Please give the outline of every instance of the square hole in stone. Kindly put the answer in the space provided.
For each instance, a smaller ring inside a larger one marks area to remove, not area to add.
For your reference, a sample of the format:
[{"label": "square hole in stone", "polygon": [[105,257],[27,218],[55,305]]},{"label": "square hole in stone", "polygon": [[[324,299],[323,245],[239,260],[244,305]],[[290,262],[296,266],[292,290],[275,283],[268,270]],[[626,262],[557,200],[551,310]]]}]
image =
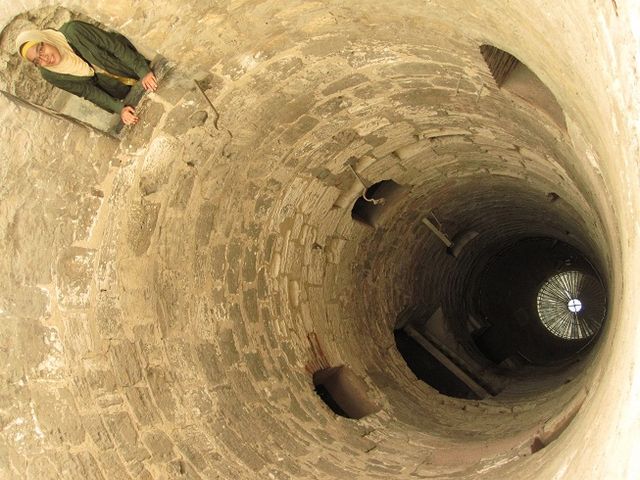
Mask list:
[{"label": "square hole in stone", "polygon": [[391,211],[391,207],[400,199],[407,189],[392,180],[383,180],[370,186],[361,197],[356,200],[352,210],[352,218],[371,227],[375,227],[379,225],[383,222],[385,216]]},{"label": "square hole in stone", "polygon": [[360,419],[379,410],[379,408],[369,397],[367,391],[367,387],[364,381],[356,375],[347,366],[340,366],[323,369],[318,371],[313,374],[313,382],[315,386],[315,390],[318,395],[332,411],[338,415],[348,418],[355,419]]}]

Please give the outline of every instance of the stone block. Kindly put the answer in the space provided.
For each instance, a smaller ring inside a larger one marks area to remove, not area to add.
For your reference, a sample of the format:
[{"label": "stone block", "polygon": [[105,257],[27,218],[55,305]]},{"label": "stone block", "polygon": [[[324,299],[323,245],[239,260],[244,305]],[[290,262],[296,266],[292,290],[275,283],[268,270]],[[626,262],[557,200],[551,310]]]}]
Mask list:
[{"label": "stone block", "polygon": [[163,338],[170,337],[175,334],[183,335],[183,324],[187,308],[184,304],[184,294],[178,289],[179,281],[178,274],[170,271],[165,271],[160,274],[157,282],[156,311],[157,324],[159,325],[161,334]]},{"label": "stone block", "polygon": [[173,189],[173,193],[170,202],[171,207],[181,210],[185,209],[190,199],[195,181],[195,170],[190,167],[189,168],[183,169],[178,172]]},{"label": "stone block", "polygon": [[117,384],[121,386],[127,386],[134,385],[142,379],[141,358],[138,354],[135,343],[123,341],[124,342],[112,342],[109,347],[109,356],[115,375]]},{"label": "stone block", "polygon": [[126,127],[123,131],[124,137],[123,141],[128,151],[135,152],[144,147],[148,144],[154,132],[155,128],[165,112],[164,106],[157,102],[144,102],[137,109],[140,119],[139,123],[133,127]]},{"label": "stone block", "polygon": [[197,248],[192,257],[193,273],[194,279],[197,279],[198,282],[203,283],[211,280],[213,271],[212,258],[212,253],[209,247],[205,247],[201,248]]},{"label": "stone block", "polygon": [[49,291],[39,287],[33,287],[9,284],[11,285],[1,285],[0,290],[0,307],[4,312],[23,317],[34,319],[38,319],[50,316],[50,302]]},{"label": "stone block", "polygon": [[322,90],[322,95],[329,96],[360,84],[369,81],[369,78],[359,73],[355,73],[341,78],[331,83]]},{"label": "stone block", "polygon": [[247,467],[253,471],[256,472],[260,471],[267,463],[266,459],[256,452],[255,447],[247,443],[235,432],[230,428],[226,428],[216,432],[216,435],[221,442]]},{"label": "stone block", "polygon": [[78,445],[84,442],[85,438],[85,431],[76,407],[72,393],[67,388],[62,388],[55,390],[45,390],[42,388],[34,388],[32,391],[32,399],[34,406],[34,414],[37,419],[40,431],[52,442],[70,445]]},{"label": "stone block", "polygon": [[[59,480],[60,478],[55,466],[58,459],[55,458],[51,459],[46,455],[33,455],[28,463],[27,462],[25,476],[26,480]],[[4,478],[10,479],[11,478],[20,478],[18,477],[11,477],[15,472],[7,473]],[[0,466],[0,472],[5,473],[1,470]]]},{"label": "stone block", "polygon": [[234,333],[233,329],[225,329],[220,331],[218,343],[221,354],[225,364],[232,364],[237,363],[240,359],[238,351],[235,346]]},{"label": "stone block", "polygon": [[146,372],[147,380],[156,404],[166,419],[172,422],[175,418],[176,403],[172,395],[172,386],[173,382],[164,370],[159,368],[149,368]]},{"label": "stone block", "polygon": [[209,238],[211,237],[214,227],[216,207],[213,203],[206,203],[200,206],[197,219],[195,223],[195,240],[197,245],[202,248],[206,248],[209,243]]},{"label": "stone block", "polygon": [[[23,285],[46,285],[51,283],[52,263],[52,245],[54,241],[51,231],[45,230],[45,226],[58,222],[65,235],[71,236],[68,223],[59,218],[60,213],[50,213],[43,211],[44,204],[39,192],[25,185],[17,185],[21,189],[25,189],[25,196],[32,195],[21,204],[13,206],[8,202],[3,206],[7,213],[2,213],[0,217],[5,224],[9,227],[3,235],[3,253],[6,257],[6,271],[10,271],[13,278],[20,279]],[[51,198],[46,199],[54,203]]]},{"label": "stone block", "polygon": [[140,462],[149,457],[149,453],[145,448],[141,447],[138,441],[138,432],[131,419],[128,413],[124,412],[109,414],[104,417],[105,421],[121,457],[127,462]]},{"label": "stone block", "polygon": [[[92,190],[90,196],[85,193],[86,189],[83,196],[78,195],[78,197],[74,212],[72,213],[73,217],[76,221],[72,225],[73,231],[72,235],[74,239],[78,239],[83,240],[88,239],[91,234],[92,228],[96,220],[96,216],[103,200]],[[86,179],[87,183],[92,180]]]},{"label": "stone block", "polygon": [[107,480],[102,473],[95,458],[88,452],[83,451],[76,453],[59,453],[64,458],[58,458],[56,463],[58,464],[61,478],[71,480],[81,479],[92,480]]},{"label": "stone block", "polygon": [[269,75],[273,82],[282,81],[292,77],[296,73],[303,69],[305,65],[302,59],[298,57],[290,57],[278,60],[277,60],[270,64],[267,68]]},{"label": "stone block", "polygon": [[241,307],[237,304],[232,304],[229,308],[229,317],[232,322],[233,326],[234,337],[237,341],[238,345],[241,349],[249,345],[249,338],[247,333],[245,320],[246,320],[242,314]]},{"label": "stone block", "polygon": [[268,114],[273,124],[289,124],[294,122],[309,111],[313,105],[314,99],[312,95],[295,95],[275,94],[265,101],[265,110]]},{"label": "stone block", "polygon": [[258,388],[252,376],[247,372],[243,370],[239,368],[234,368],[230,371],[228,380],[231,385],[233,390],[239,398],[243,398],[244,402],[249,403],[261,401],[261,395],[258,391]]},{"label": "stone block", "polygon": [[265,381],[268,379],[266,370],[263,362],[260,355],[256,353],[245,353],[243,356],[244,363],[246,364],[253,377],[257,381]]},{"label": "stone block", "polygon": [[332,53],[336,54],[352,44],[348,36],[337,33],[334,34],[322,36],[314,38],[307,42],[307,44],[303,46],[302,53],[306,55],[324,57]]},{"label": "stone block", "polygon": [[329,118],[333,118],[338,115],[344,110],[353,106],[353,99],[346,95],[338,95],[316,105],[311,112],[316,115],[324,119]]},{"label": "stone block", "polygon": [[276,278],[280,274],[282,263],[282,258],[280,252],[275,252],[271,258],[271,262],[269,268],[269,273],[271,278]]},{"label": "stone block", "polygon": [[277,234],[269,234],[264,244],[264,249],[263,258],[267,260],[271,259],[272,254],[278,238],[279,238]]},{"label": "stone block", "polygon": [[460,158],[462,155],[466,154],[479,155],[481,151],[478,145],[464,139],[464,137],[457,136],[451,139],[444,137],[440,137],[432,140],[432,150],[441,156],[448,155],[455,155]]},{"label": "stone block", "polygon": [[273,320],[271,312],[268,307],[262,307],[260,312],[261,318],[261,324],[265,325],[266,337],[269,343],[269,347],[273,349],[277,348],[278,344],[272,325]]},{"label": "stone block", "polygon": [[245,250],[243,259],[242,276],[243,280],[247,282],[254,282],[256,275],[256,253],[251,247],[246,247]]},{"label": "stone block", "polygon": [[246,319],[251,323],[257,323],[259,318],[258,315],[258,306],[257,293],[256,289],[252,288],[253,289],[245,289],[242,295],[243,303],[243,307]]},{"label": "stone block", "polygon": [[[200,126],[204,123],[201,109],[204,105],[202,101],[204,97],[198,92],[189,92],[178,105],[169,111],[165,123],[164,130],[172,135],[179,137],[191,129]],[[206,122],[206,115],[204,119]]]},{"label": "stone block", "polygon": [[143,198],[131,203],[127,215],[127,239],[130,247],[134,254],[139,256],[145,253],[149,247],[152,237],[154,233],[161,204],[150,202]]},{"label": "stone block", "polygon": [[[224,368],[221,361],[220,355],[216,346],[210,343],[204,343],[197,346],[196,348],[198,359],[208,381],[210,385],[216,385],[222,383],[224,379]],[[230,332],[227,336],[231,335],[231,342],[232,340],[232,335]],[[237,351],[235,353],[236,359],[238,356]],[[225,341],[221,339],[220,342],[222,343]]]},{"label": "stone block", "polygon": [[397,75],[404,78],[406,77],[423,76],[440,76],[442,73],[442,66],[436,63],[416,62],[403,62],[401,63],[393,64],[387,67],[383,68],[381,73],[386,77]]},{"label": "stone block", "polygon": [[96,395],[96,402],[99,407],[105,409],[115,406],[120,406],[124,404],[124,401],[122,397],[119,393],[101,393]]},{"label": "stone block", "polygon": [[60,369],[63,365],[62,345],[59,341],[56,329],[44,327],[38,320],[21,319],[5,315],[0,322],[0,359],[4,365],[3,378],[12,383],[17,383],[23,378],[26,371],[35,378],[54,379],[60,377]]},{"label": "stone block", "polygon": [[256,220],[264,220],[271,209],[273,205],[274,201],[274,197],[272,193],[268,192],[262,192],[257,196],[255,200],[254,213]]},{"label": "stone block", "polygon": [[319,120],[308,115],[303,115],[282,134],[281,138],[284,143],[291,144],[295,144],[316,126],[319,122]]},{"label": "stone block", "polygon": [[190,464],[181,459],[177,459],[167,464],[165,470],[167,474],[169,479],[174,480],[172,479],[179,480],[183,478],[187,478],[197,480],[202,480],[202,478],[193,468]]},{"label": "stone block", "polygon": [[267,271],[265,267],[259,269],[257,276],[257,293],[259,298],[263,300],[269,297],[270,293],[267,278]]},{"label": "stone block", "polygon": [[113,448],[114,445],[100,416],[93,414],[82,416],[82,423],[86,431],[93,442],[100,450],[107,450]]},{"label": "stone block", "polygon": [[225,388],[225,385],[221,385],[217,384],[213,385],[205,384],[205,386],[187,389],[182,399],[185,408],[195,416],[202,417],[212,414],[217,408],[217,399],[215,391],[220,388]]},{"label": "stone block", "polygon": [[307,271],[307,282],[313,285],[322,285],[324,280],[325,264],[326,263],[324,251],[319,249],[311,249],[310,258],[310,262],[309,267]]},{"label": "stone block", "polygon": [[115,450],[102,451],[98,458],[101,466],[107,480],[132,480],[132,478],[126,469]]},{"label": "stone block", "polygon": [[451,103],[452,97],[452,93],[447,90],[438,90],[431,88],[425,88],[416,88],[392,95],[390,99],[394,102],[397,102],[401,105],[411,105],[412,108],[423,106],[430,107],[440,107],[443,105]]},{"label": "stone block", "polygon": [[226,263],[225,255],[226,249],[226,245],[214,245],[211,249],[211,274],[214,281],[219,281],[223,279]]},{"label": "stone block", "polygon": [[175,457],[174,446],[170,438],[162,431],[152,431],[143,433],[143,442],[151,453],[153,461],[166,462]]},{"label": "stone block", "polygon": [[88,387],[94,394],[101,393],[110,393],[116,391],[116,379],[112,368],[107,359],[101,358],[101,361],[87,360],[89,359],[84,360],[79,374],[79,378],[87,383]]},{"label": "stone block", "polygon": [[164,358],[164,350],[163,345],[158,342],[158,326],[150,323],[148,324],[136,325],[133,329],[133,335],[137,340],[136,344],[137,344],[142,359],[142,363],[146,365],[151,364],[161,364]]},{"label": "stone block", "polygon": [[128,472],[137,480],[153,480],[153,478],[150,474],[146,468],[145,464],[141,461],[137,459],[129,461],[126,465]]},{"label": "stone block", "polygon": [[304,250],[302,246],[296,243],[289,242],[286,253],[286,257],[283,258],[283,264],[281,270],[286,273],[295,276],[299,276],[303,263]]},{"label": "stone block", "polygon": [[170,176],[176,164],[180,162],[183,156],[184,145],[173,137],[165,135],[160,135],[153,139],[150,144],[145,155],[140,176],[140,185],[143,195],[148,195],[158,191],[168,184]]},{"label": "stone block", "polygon": [[201,379],[196,369],[192,368],[195,355],[196,347],[189,342],[181,341],[176,339],[170,342],[166,342],[164,350],[165,356],[162,363],[171,365],[171,374],[175,377],[174,381],[181,383],[185,383],[193,381],[199,382]]},{"label": "stone block", "polygon": [[126,412],[118,412],[120,413],[109,414],[104,417],[105,420],[113,438],[117,445],[121,447],[126,446],[135,446],[137,442],[138,438],[137,430],[136,430],[130,417]]},{"label": "stone block", "polygon": [[[304,439],[298,438],[289,431],[289,425],[274,419],[269,425],[269,432],[279,447],[295,458],[299,458],[309,453],[310,447],[310,443]],[[265,411],[261,416],[267,419],[269,414]]]},{"label": "stone block", "polygon": [[160,419],[157,413],[157,408],[153,403],[150,392],[147,387],[129,387],[124,389],[125,395],[133,411],[136,418],[140,424],[147,426],[159,422]]},{"label": "stone block", "polygon": [[199,470],[203,470],[207,467],[207,463],[205,459],[205,453],[200,451],[200,447],[209,443],[204,435],[200,435],[198,436],[190,436],[189,438],[178,443],[180,451],[190,463],[194,465]]},{"label": "stone block", "polygon": [[241,267],[240,262],[242,251],[241,242],[232,240],[227,250],[227,259],[226,264],[227,268],[226,279],[226,283],[228,292],[233,294],[238,293],[239,289],[240,271]]},{"label": "stone block", "polygon": [[[134,474],[135,474],[137,480],[155,480],[154,475],[153,475],[145,468],[144,464],[140,463],[135,464],[136,469]],[[131,466],[129,470],[132,470]]]},{"label": "stone block", "polygon": [[93,267],[95,254],[95,250],[76,247],[71,247],[60,255],[57,264],[57,290],[58,304],[65,308],[85,308],[89,306],[91,287],[94,268]]}]

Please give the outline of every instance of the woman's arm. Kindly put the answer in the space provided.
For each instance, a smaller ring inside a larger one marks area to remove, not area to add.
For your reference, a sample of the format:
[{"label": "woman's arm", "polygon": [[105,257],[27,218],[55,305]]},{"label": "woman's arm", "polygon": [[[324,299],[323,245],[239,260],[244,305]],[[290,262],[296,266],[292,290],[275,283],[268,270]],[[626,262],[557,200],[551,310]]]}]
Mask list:
[{"label": "woman's arm", "polygon": [[134,107],[126,105],[121,101],[111,96],[93,83],[92,77],[83,77],[63,78],[67,76],[55,74],[42,69],[43,77],[52,84],[74,95],[79,96],[110,112],[119,114],[122,121],[125,125],[134,125],[140,120],[135,111]]},{"label": "woman's arm", "polygon": [[[105,31],[93,25],[79,21],[71,21],[61,27],[60,31],[64,34],[70,44],[82,52],[91,54],[94,58],[100,64],[101,51],[110,54],[126,67],[137,75],[141,79],[151,72],[146,60],[142,55],[133,48],[129,46],[128,40],[120,34]],[[107,64],[102,66],[106,68]]]},{"label": "woman's arm", "polygon": [[51,84],[74,95],[79,96],[93,103],[103,109],[113,113],[121,113],[124,103],[120,100],[113,97],[96,85],[92,77],[75,77],[68,75],[54,73],[42,68],[41,70],[42,77]]}]

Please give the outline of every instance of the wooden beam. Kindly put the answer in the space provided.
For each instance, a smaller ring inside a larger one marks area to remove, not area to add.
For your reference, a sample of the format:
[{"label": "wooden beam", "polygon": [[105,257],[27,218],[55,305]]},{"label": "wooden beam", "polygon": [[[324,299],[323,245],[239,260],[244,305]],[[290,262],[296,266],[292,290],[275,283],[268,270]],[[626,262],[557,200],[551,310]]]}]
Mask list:
[{"label": "wooden beam", "polygon": [[447,248],[451,247],[452,243],[443,232],[442,232],[431,222],[426,218],[422,218],[422,222],[445,244]]},{"label": "wooden beam", "polygon": [[487,391],[465,372],[454,363],[447,356],[442,353],[438,347],[426,338],[411,326],[407,325],[403,330],[412,338],[417,342],[428,352],[434,357],[446,368],[461,381],[481,399],[483,399],[491,396]]}]

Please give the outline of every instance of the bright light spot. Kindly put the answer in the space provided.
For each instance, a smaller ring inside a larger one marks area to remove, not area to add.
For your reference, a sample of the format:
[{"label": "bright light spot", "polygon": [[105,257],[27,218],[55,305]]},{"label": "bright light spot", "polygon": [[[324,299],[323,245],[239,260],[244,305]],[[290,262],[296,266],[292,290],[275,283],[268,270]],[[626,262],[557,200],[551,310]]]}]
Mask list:
[{"label": "bright light spot", "polygon": [[580,300],[576,299],[571,299],[568,303],[568,308],[572,313],[576,313],[580,312],[582,308],[582,304]]}]

